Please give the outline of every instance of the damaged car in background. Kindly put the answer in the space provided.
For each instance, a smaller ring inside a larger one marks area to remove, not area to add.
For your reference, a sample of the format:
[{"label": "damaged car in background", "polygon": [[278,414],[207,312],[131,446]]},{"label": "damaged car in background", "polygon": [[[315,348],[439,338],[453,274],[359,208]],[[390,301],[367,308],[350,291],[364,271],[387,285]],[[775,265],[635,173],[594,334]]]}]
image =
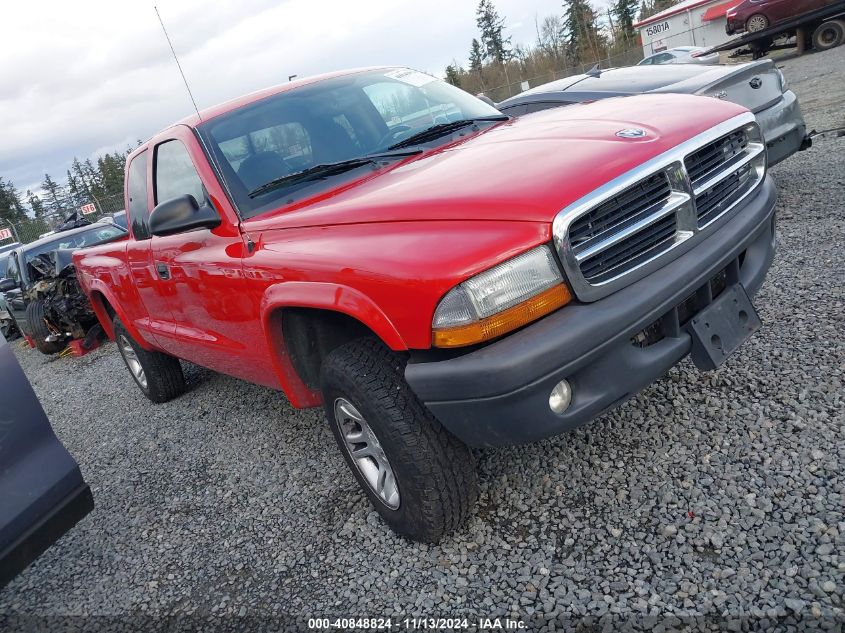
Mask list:
[{"label": "damaged car in background", "polygon": [[698,95],[736,103],[750,110],[755,116],[766,142],[769,168],[795,153],[810,147],[811,143],[797,97],[788,87],[785,77],[771,60],[760,60],[741,64],[703,65],[685,64],[623,67],[604,70],[597,67],[584,74],[567,77],[529,89],[496,105],[499,110],[511,116],[518,116],[561,106],[640,94],[658,94],[673,93]]},{"label": "damaged car in background", "polygon": [[[11,340],[20,335],[16,324],[8,310],[4,295],[0,291],[0,332],[6,340]],[[6,247],[0,247],[0,279],[6,278],[6,269],[10,255],[9,251],[22,245],[17,242]]]},{"label": "damaged car in background", "polygon": [[61,352],[70,340],[83,339],[82,347],[89,350],[103,333],[90,304],[79,286],[71,257],[72,252],[78,249],[122,239],[128,234],[123,229],[110,223],[95,223],[63,231],[21,247],[10,254],[6,267],[6,275],[0,282],[0,292],[4,292],[8,314],[21,333],[30,338],[38,350],[46,355]]}]

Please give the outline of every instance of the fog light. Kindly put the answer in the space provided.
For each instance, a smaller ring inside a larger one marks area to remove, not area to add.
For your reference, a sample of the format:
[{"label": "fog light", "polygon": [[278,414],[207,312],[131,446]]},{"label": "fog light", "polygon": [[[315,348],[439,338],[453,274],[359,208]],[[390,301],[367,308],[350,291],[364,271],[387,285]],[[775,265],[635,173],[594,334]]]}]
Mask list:
[{"label": "fog light", "polygon": [[572,395],[572,391],[570,385],[566,380],[561,380],[553,389],[549,397],[549,404],[550,408],[554,413],[559,414],[564,413],[571,403]]}]

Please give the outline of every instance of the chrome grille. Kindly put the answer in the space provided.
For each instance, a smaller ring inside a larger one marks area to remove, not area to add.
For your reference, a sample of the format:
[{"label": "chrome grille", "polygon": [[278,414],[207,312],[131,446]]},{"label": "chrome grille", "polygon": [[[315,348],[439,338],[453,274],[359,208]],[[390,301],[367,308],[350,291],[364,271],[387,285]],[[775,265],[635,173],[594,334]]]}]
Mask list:
[{"label": "chrome grille", "polygon": [[721,138],[686,157],[685,164],[690,179],[695,182],[705,177],[747,148],[748,140],[746,133],[742,130],[738,130]]},{"label": "chrome grille", "polygon": [[561,211],[554,221],[555,242],[568,278],[577,297],[583,301],[596,300],[646,275],[692,247],[702,238],[707,227],[726,214],[763,181],[766,164],[765,144],[752,114],[746,112],[652,160]]},{"label": "chrome grille", "polygon": [[751,160],[747,160],[749,140],[747,133],[743,130],[738,130],[720,138],[686,157],[684,162],[695,194],[696,209],[699,228],[703,228],[719,217],[742,191],[753,175]]},{"label": "chrome grille", "polygon": [[629,239],[620,242],[581,263],[581,270],[584,277],[589,283],[599,283],[605,279],[612,277],[640,261],[650,258],[671,247],[677,228],[677,220],[675,214],[670,214],[657,222],[636,233]]},{"label": "chrome grille", "polygon": [[751,175],[751,165],[746,165],[727,176],[724,180],[719,181],[715,186],[696,197],[696,208],[699,227],[704,227],[718,217],[721,213],[723,203],[738,191]]},{"label": "chrome grille", "polygon": [[569,232],[570,243],[576,251],[582,250],[608,232],[622,229],[627,225],[635,222],[654,205],[668,198],[671,192],[669,182],[665,174],[661,173],[647,178],[580,217],[572,225]]}]

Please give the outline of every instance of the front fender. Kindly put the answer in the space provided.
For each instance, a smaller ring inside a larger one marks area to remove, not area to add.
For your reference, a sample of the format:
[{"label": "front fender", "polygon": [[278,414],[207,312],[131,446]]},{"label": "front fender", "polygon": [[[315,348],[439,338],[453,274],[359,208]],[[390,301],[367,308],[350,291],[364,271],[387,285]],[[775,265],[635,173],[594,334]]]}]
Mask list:
[{"label": "front fender", "polygon": [[354,318],[365,325],[392,349],[398,351],[408,348],[394,326],[374,302],[361,292],[347,286],[333,283],[291,281],[270,286],[263,295],[260,306],[260,316],[264,335],[270,349],[275,352],[272,356],[282,388],[293,405],[300,408],[319,406],[322,401],[321,394],[311,389],[302,381],[289,356],[278,331],[281,321],[273,319],[283,308],[301,308],[322,309],[341,313]]},{"label": "front fender", "polygon": [[279,308],[292,307],[323,309],[343,313],[359,321],[370,329],[389,347],[395,351],[407,350],[408,347],[395,327],[380,308],[368,297],[359,291],[348,286],[324,282],[305,282],[294,281],[282,283],[269,287],[263,296],[260,309],[261,317],[265,333],[269,333],[269,325],[270,315]]}]

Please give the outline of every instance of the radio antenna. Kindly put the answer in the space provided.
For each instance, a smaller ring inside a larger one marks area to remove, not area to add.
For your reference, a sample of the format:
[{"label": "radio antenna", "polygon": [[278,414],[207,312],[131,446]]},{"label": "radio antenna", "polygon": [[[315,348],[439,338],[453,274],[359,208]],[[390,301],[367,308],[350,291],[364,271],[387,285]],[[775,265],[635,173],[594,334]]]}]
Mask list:
[{"label": "radio antenna", "polygon": [[176,54],[170,38],[166,30],[165,26],[156,5],[154,9],[158,18],[167,41],[188,93],[195,110],[200,121],[203,121],[191,90],[183,70]]}]

